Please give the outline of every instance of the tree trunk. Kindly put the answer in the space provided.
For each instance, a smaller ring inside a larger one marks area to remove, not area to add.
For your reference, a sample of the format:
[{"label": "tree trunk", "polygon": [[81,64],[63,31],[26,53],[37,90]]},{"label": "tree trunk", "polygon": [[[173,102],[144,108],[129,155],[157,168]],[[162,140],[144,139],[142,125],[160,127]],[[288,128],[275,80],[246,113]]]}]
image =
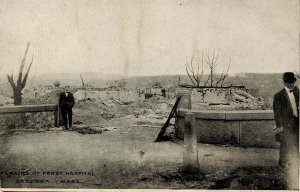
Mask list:
[{"label": "tree trunk", "polygon": [[[30,44],[31,43],[28,43],[26,48],[25,53],[20,65],[18,78],[15,85],[15,83],[13,78],[13,74],[9,75],[7,75],[8,81],[11,86],[13,90],[14,101],[14,105],[21,105],[22,103],[22,91],[23,89],[26,85],[27,78],[33,62],[34,56],[34,55],[32,56],[31,63],[30,63],[26,73],[25,74],[24,78],[23,75],[23,71],[25,63],[26,58]],[[23,76],[23,80],[22,78]]]},{"label": "tree trunk", "polygon": [[22,95],[21,90],[20,90],[16,88],[16,89],[13,90],[14,98],[14,105],[21,105],[22,103]]}]

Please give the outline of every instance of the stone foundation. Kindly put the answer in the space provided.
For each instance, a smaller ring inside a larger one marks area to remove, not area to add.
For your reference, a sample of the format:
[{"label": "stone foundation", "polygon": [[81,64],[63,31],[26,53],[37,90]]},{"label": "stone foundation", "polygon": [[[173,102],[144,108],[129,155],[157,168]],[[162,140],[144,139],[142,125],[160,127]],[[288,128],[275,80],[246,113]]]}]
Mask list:
[{"label": "stone foundation", "polygon": [[20,106],[6,107],[1,107],[0,110],[0,129],[3,130],[47,130],[47,129],[55,126],[55,113],[57,110],[57,105],[24,105]]},{"label": "stone foundation", "polygon": [[175,133],[178,138],[183,139],[184,121],[185,114],[188,112],[191,112],[195,114],[195,124],[197,131],[197,140],[199,143],[220,144],[235,144],[240,146],[249,147],[269,147],[276,148],[280,144],[275,141],[275,133],[272,129],[275,125],[273,115],[273,111],[267,110],[238,111],[198,111],[194,110],[178,109],[178,116],[176,120],[176,126]]}]

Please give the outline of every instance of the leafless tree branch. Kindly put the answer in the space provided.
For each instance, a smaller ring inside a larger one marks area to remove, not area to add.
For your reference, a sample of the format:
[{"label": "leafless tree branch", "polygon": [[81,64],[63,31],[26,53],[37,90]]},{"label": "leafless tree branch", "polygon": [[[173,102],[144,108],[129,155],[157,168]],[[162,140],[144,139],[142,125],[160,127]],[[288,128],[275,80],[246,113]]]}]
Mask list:
[{"label": "leafless tree branch", "polygon": [[13,78],[13,74],[9,75],[7,75],[8,81],[11,86],[13,90],[14,98],[14,104],[17,105],[21,105],[22,101],[22,91],[24,87],[25,87],[29,72],[33,63],[34,57],[34,55],[32,56],[31,61],[27,70],[23,79],[23,72],[27,55],[29,47],[30,47],[30,42],[28,42],[27,45],[23,58],[21,58],[21,60],[18,77],[16,84],[15,83]]},{"label": "leafless tree branch", "polygon": [[[195,87],[196,86],[200,86],[200,83],[204,82],[203,83],[204,86],[218,87],[223,86],[225,81],[228,76],[228,74],[231,64],[231,57],[230,59],[227,68],[224,68],[221,74],[217,75],[215,72],[218,65],[218,61],[220,53],[220,49],[219,48],[217,52],[215,49],[211,55],[209,51],[210,50],[202,51],[201,57],[201,61],[200,63],[200,59],[198,60],[196,68],[195,68],[193,64],[194,56],[192,58],[190,62],[188,62],[186,57],[186,71],[189,78]],[[207,79],[203,81],[201,81],[204,71],[204,62],[208,67],[209,69],[209,73]],[[201,67],[201,72],[200,73],[200,69]]]}]

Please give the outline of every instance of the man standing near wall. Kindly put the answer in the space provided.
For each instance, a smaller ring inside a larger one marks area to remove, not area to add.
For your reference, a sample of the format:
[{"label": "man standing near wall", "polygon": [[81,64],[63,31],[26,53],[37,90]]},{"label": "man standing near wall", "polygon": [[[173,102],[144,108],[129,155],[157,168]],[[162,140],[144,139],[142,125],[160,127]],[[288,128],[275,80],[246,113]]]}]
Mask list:
[{"label": "man standing near wall", "polygon": [[72,129],[72,109],[75,103],[73,94],[70,92],[70,88],[71,87],[67,86],[65,87],[65,91],[60,94],[59,103],[59,104],[61,111],[64,123],[65,129],[68,129],[68,124],[70,129],[71,127]]},{"label": "man standing near wall", "polygon": [[275,94],[274,98],[273,103],[274,116],[276,124],[276,129],[275,129],[277,136],[281,134],[280,141],[280,149],[279,166],[283,168],[287,174],[287,182],[289,189],[298,189],[298,185],[299,149],[299,89],[295,85],[296,79],[293,72],[287,72],[283,74],[283,81],[284,87],[282,90]]}]

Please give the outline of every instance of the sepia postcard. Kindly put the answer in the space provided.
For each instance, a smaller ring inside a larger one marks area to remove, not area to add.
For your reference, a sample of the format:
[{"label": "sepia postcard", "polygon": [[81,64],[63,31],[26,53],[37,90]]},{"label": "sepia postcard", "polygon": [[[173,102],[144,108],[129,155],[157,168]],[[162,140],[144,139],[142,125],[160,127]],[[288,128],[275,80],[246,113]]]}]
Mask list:
[{"label": "sepia postcard", "polygon": [[51,0],[0,0],[0,191],[88,191],[113,189],[131,191],[149,190],[153,191],[166,190],[299,190],[299,85],[300,79],[299,60],[299,0],[293,0]]}]

